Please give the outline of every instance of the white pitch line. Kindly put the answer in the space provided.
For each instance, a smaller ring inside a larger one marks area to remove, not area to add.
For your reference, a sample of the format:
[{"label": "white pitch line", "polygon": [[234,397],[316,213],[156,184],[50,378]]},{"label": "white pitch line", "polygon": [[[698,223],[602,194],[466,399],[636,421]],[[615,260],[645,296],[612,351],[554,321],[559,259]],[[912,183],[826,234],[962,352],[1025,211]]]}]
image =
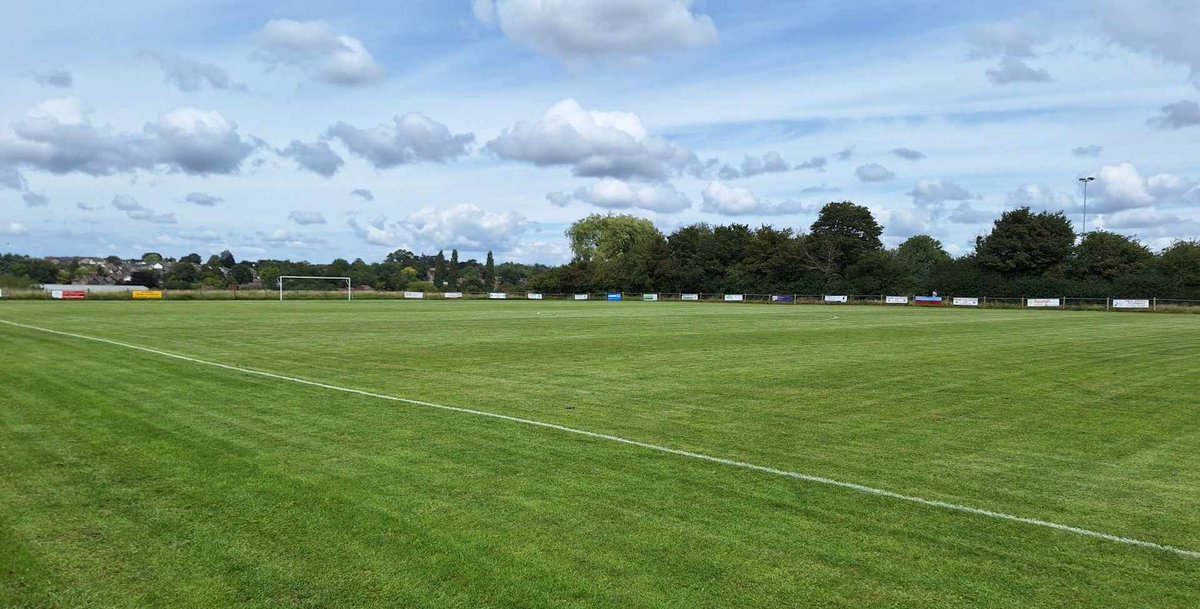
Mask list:
[{"label": "white pitch line", "polygon": [[30,330],[117,346],[174,359],[231,371],[368,397],[518,423],[622,444],[673,455],[814,483],[846,489],[866,494],[995,519],[1026,524],[1098,539],[1200,559],[1200,552],[1163,544],[1032,518],[910,495],[820,476],[796,472],[662,446],[616,436],[546,422],[479,410],[445,405],[376,393],[299,378],[209,361],[113,340],[34,326],[0,319],[0,323]]}]

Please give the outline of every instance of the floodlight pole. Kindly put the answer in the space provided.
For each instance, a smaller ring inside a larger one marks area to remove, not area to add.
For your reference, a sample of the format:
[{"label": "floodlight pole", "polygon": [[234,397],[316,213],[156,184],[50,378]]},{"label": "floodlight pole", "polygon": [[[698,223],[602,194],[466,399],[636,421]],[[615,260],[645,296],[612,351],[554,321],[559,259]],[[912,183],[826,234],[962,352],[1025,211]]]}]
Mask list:
[{"label": "floodlight pole", "polygon": [[1087,187],[1088,183],[1095,180],[1095,177],[1091,176],[1084,177],[1079,177],[1078,181],[1082,183],[1083,187],[1083,215],[1082,236],[1086,236],[1087,232],[1086,230],[1087,210]]}]

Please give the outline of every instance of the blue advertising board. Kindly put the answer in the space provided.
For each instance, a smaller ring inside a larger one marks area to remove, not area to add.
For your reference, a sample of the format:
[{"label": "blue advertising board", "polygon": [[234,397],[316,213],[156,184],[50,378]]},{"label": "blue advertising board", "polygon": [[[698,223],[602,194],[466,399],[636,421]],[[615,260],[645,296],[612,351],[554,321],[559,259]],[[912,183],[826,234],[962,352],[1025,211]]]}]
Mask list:
[{"label": "blue advertising board", "polygon": [[608,301],[622,301],[622,293],[610,293],[606,295]]}]

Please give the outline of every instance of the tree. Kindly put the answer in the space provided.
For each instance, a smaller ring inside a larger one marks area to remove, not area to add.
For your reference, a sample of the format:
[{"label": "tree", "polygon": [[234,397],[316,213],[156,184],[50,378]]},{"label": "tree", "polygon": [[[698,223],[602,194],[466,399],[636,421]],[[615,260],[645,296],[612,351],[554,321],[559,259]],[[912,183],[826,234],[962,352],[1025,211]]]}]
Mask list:
[{"label": "tree", "polygon": [[1072,276],[1080,278],[1096,278],[1111,280],[1153,260],[1153,254],[1143,245],[1136,240],[1119,234],[1101,230],[1087,233],[1075,248],[1068,265],[1068,271]]},{"label": "tree", "polygon": [[237,263],[232,253],[228,250],[223,250],[219,256],[219,262],[221,266],[227,269],[232,269]]},{"label": "tree", "polygon": [[202,261],[200,255],[196,253],[192,253],[187,255],[180,258],[180,262],[185,262],[197,265],[201,264]]},{"label": "tree", "polygon": [[105,263],[112,265],[119,265],[124,261],[118,256],[114,255],[110,255],[105,258]]},{"label": "tree", "polygon": [[592,214],[572,224],[566,233],[576,260],[583,262],[606,263],[631,250],[640,241],[651,239],[661,239],[662,235],[651,221],[628,215],[608,215]]},{"label": "tree", "polygon": [[1072,252],[1075,236],[1070,222],[1063,212],[1042,212],[1035,214],[1027,206],[1005,212],[995,221],[992,233],[977,240],[975,256],[983,268],[1011,275],[1040,277],[1063,268]]},{"label": "tree", "polygon": [[159,253],[153,252],[147,252],[142,255],[142,261],[149,264],[160,262],[163,260],[163,256]]},{"label": "tree", "polygon": [[440,250],[437,255],[434,268],[433,277],[433,282],[436,288],[440,291],[444,287],[448,280],[447,273],[447,262],[444,254],[444,250]]},{"label": "tree", "polygon": [[132,272],[130,281],[131,285],[138,285],[153,289],[159,286],[160,282],[158,273],[150,269],[140,269]]},{"label": "tree", "polygon": [[198,267],[194,264],[182,260],[172,264],[165,276],[165,283],[169,289],[189,289],[200,280],[200,272]]},{"label": "tree", "polygon": [[238,285],[246,285],[252,283],[254,278],[253,270],[249,265],[243,263],[237,264],[230,268],[229,277],[232,281]]},{"label": "tree", "polygon": [[821,271],[842,274],[848,266],[852,265],[869,252],[876,252],[882,249],[880,238],[883,229],[876,221],[868,208],[848,201],[828,203],[822,208],[816,221],[810,226],[809,251],[811,265]]},{"label": "tree", "polygon": [[1159,266],[1163,274],[1177,289],[1194,290],[1200,287],[1200,239],[1190,241],[1177,241],[1163,251],[1159,261]]},{"label": "tree", "polygon": [[457,249],[453,248],[448,270],[448,289],[451,291],[458,291],[459,287],[459,257]]},{"label": "tree", "polygon": [[486,261],[482,275],[482,281],[485,289],[490,290],[494,289],[496,280],[495,262],[492,251],[488,250],[486,258]]},{"label": "tree", "polygon": [[944,249],[940,241],[928,235],[916,235],[904,241],[896,250],[896,256],[900,272],[907,277],[909,283],[908,288],[913,289],[924,282],[931,274],[936,265],[949,263],[952,258]]}]

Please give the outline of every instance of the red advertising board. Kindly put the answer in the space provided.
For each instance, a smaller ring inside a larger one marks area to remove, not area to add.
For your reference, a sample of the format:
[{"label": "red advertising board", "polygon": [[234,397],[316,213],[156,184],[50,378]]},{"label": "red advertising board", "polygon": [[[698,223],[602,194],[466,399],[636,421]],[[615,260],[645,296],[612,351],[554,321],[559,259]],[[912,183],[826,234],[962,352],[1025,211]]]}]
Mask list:
[{"label": "red advertising board", "polygon": [[69,300],[79,300],[86,299],[87,292],[83,291],[62,291],[62,299]]}]

